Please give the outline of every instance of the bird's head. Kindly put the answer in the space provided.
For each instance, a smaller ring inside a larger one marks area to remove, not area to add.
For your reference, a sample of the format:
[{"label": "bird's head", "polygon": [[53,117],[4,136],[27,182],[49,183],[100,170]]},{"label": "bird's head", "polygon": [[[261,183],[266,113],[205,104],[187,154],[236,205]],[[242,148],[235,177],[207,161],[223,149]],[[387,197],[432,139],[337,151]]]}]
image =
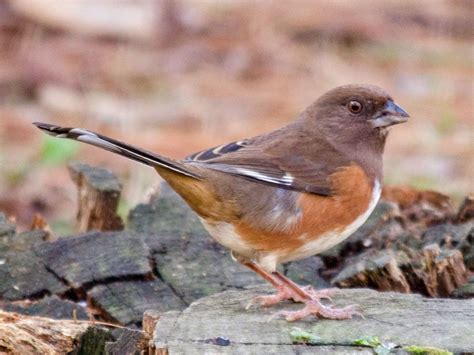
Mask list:
[{"label": "bird's head", "polygon": [[332,136],[336,139],[341,140],[360,141],[368,138],[379,139],[383,143],[389,127],[401,123],[406,122],[409,116],[407,112],[394,102],[391,96],[382,89],[376,86],[368,85],[346,85],[331,90],[320,97],[308,110],[303,116],[306,123],[316,129]]}]

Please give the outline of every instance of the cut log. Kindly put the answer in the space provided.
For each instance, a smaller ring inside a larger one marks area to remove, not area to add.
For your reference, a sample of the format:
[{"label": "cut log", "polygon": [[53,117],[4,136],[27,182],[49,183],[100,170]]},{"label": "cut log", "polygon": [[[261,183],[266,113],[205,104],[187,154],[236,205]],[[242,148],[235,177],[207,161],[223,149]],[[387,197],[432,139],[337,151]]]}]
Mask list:
[{"label": "cut log", "polygon": [[[175,311],[163,313],[156,322],[152,344],[149,350],[151,354],[298,354],[342,353],[373,354],[373,349],[361,347],[357,341],[363,338],[378,337],[382,343],[400,347],[412,346],[427,347],[435,347],[458,353],[469,353],[474,351],[474,300],[428,299],[412,294],[402,294],[390,292],[383,293],[366,289],[351,289],[341,290],[332,298],[338,307],[357,303],[364,318],[356,316],[348,320],[319,320],[309,317],[301,321],[291,323],[281,318],[269,319],[272,315],[281,310],[296,310],[302,308],[301,304],[285,302],[273,307],[253,307],[246,310],[245,305],[255,296],[274,291],[266,286],[256,286],[244,291],[228,291],[201,299],[195,302],[182,312]],[[311,335],[311,344],[300,345],[291,332],[296,329]]]},{"label": "cut log", "polygon": [[12,236],[15,234],[16,228],[15,224],[9,221],[5,215],[6,214],[0,213],[0,237],[5,237]]},{"label": "cut log", "polygon": [[469,220],[473,220],[474,218],[474,194],[471,194],[465,198],[461,204],[461,205],[456,216],[456,221],[459,222],[465,222]]},{"label": "cut log", "polygon": [[116,176],[106,169],[92,167],[86,164],[76,163],[72,163],[69,167],[70,174],[78,189],[78,202],[77,225],[76,230],[79,232],[85,232],[90,230],[111,231],[122,230],[124,226],[120,217],[116,212],[118,205],[122,188],[120,183]]},{"label": "cut log", "polygon": [[69,353],[74,350],[79,339],[89,326],[87,323],[76,323],[68,321],[55,320],[39,317],[29,317],[14,313],[8,313],[0,310],[0,352],[8,354],[64,354]]},{"label": "cut log", "polygon": [[1,306],[4,311],[18,313],[31,316],[39,316],[56,319],[69,319],[86,320],[90,319],[85,307],[71,301],[62,299],[56,296],[48,296],[36,302],[28,301],[30,300],[25,301],[7,302]]},{"label": "cut log", "polygon": [[69,354],[73,355],[84,354],[136,354],[144,350],[148,339],[143,332],[135,329],[123,328],[109,330],[100,325],[96,325],[88,321],[57,320],[40,317],[32,317],[0,310],[0,354]]},{"label": "cut log", "polygon": [[455,212],[451,198],[438,192],[430,190],[418,190],[409,186],[388,186],[383,188],[382,198],[397,203],[401,209],[403,214],[409,220],[413,222],[417,222],[423,225],[430,225],[443,222],[451,219],[455,216]]},{"label": "cut log", "polygon": [[114,282],[94,287],[88,294],[89,303],[96,309],[100,310],[100,314],[105,320],[126,325],[141,325],[143,314],[147,309],[152,309],[163,312],[172,309],[183,309],[185,305],[178,296],[176,296],[168,285],[160,280],[152,280],[154,281]]},{"label": "cut log", "polygon": [[49,241],[53,241],[57,239],[55,235],[53,234],[51,229],[49,225],[45,219],[44,220],[43,216],[38,213],[34,215],[30,229],[33,230],[40,230],[45,232],[46,234],[44,238],[44,240]]},{"label": "cut log", "polygon": [[441,250],[437,244],[432,244],[423,249],[424,260],[423,264],[424,280],[428,290],[428,295],[433,296],[448,297],[455,289],[467,283],[467,275],[461,252],[458,250]]},{"label": "cut log", "polygon": [[37,298],[49,293],[53,293],[60,294],[67,291],[68,287],[64,284],[60,280],[47,270],[41,259],[36,256],[32,251],[24,251],[20,252],[12,251],[0,255],[2,263],[0,266],[0,299],[11,300],[20,300],[26,298]]},{"label": "cut log", "polygon": [[119,328],[111,332],[116,341],[106,341],[104,349],[105,354],[109,355],[134,354],[144,354],[140,351],[146,349],[148,345],[149,338],[145,336],[144,332],[137,330],[125,328],[121,329]]},{"label": "cut log", "polygon": [[143,241],[143,237],[132,232],[110,232],[106,233],[96,232],[90,232],[83,235],[59,239],[55,242],[41,244],[35,248],[35,253],[41,258],[43,263],[61,279],[66,281],[70,286],[77,290],[101,282],[113,281],[121,278],[126,279],[140,278],[145,279],[152,279],[153,275],[149,257],[149,249]]},{"label": "cut log", "polygon": [[324,269],[324,264],[322,260],[317,256],[313,256],[301,260],[292,262],[287,264],[285,269],[285,275],[290,278],[297,283],[301,285],[312,285],[318,288],[325,288],[330,287],[330,284],[324,279],[320,276],[320,272]]},{"label": "cut log", "polygon": [[467,272],[463,260],[462,253],[458,250],[440,249],[437,243],[426,246],[420,253],[405,247],[405,252],[382,251],[375,253],[368,253],[360,255],[357,262],[350,262],[331,282],[341,287],[369,287],[384,291],[392,290],[405,293],[416,292],[433,297],[448,297],[454,290],[467,282]]},{"label": "cut log", "polygon": [[392,290],[405,293],[411,292],[410,285],[399,267],[395,256],[390,251],[384,251],[371,255],[364,255],[360,257],[360,261],[356,263],[350,264],[341,271],[331,282],[341,287],[372,287],[384,291],[388,291]]},{"label": "cut log", "polygon": [[451,296],[457,298],[474,298],[474,275],[472,276],[471,276],[468,283],[454,290]]}]

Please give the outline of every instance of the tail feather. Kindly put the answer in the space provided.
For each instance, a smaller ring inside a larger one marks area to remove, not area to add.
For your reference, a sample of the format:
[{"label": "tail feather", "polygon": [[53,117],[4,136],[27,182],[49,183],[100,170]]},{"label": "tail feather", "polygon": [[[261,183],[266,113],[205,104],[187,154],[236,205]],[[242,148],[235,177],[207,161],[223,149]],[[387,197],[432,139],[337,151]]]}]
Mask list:
[{"label": "tail feather", "polygon": [[173,160],[139,148],[129,145],[108,137],[80,128],[67,128],[40,122],[33,122],[34,125],[49,135],[59,138],[67,138],[87,143],[117,154],[153,167],[156,166],[161,166],[187,176],[194,178],[199,179],[197,175],[185,168],[183,164]]}]

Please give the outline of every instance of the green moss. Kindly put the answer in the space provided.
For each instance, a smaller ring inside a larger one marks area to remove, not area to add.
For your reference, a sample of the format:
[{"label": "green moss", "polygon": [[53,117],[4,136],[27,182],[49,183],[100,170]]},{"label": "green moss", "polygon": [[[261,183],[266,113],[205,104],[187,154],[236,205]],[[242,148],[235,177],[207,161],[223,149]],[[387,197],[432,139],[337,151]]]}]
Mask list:
[{"label": "green moss", "polygon": [[405,347],[402,349],[406,351],[410,354],[417,355],[452,355],[452,352],[446,350],[433,347],[428,347],[412,345],[410,346]]},{"label": "green moss", "polygon": [[79,342],[79,348],[72,352],[73,355],[100,355],[105,354],[105,342],[113,340],[111,333],[107,330],[98,328],[90,327],[86,331],[82,336]]},{"label": "green moss", "polygon": [[381,345],[381,343],[380,339],[376,336],[371,336],[369,337],[365,337],[354,340],[353,343],[354,345],[371,347],[375,347]]},{"label": "green moss", "polygon": [[321,339],[320,337],[312,333],[307,332],[299,328],[295,327],[290,330],[290,335],[291,339],[294,344],[316,344],[320,343]]},{"label": "green moss", "polygon": [[392,350],[396,345],[396,344],[386,342],[382,342],[377,336],[368,336],[370,337],[365,337],[354,340],[352,344],[354,345],[361,346],[371,347],[376,355],[386,355],[390,354]]}]

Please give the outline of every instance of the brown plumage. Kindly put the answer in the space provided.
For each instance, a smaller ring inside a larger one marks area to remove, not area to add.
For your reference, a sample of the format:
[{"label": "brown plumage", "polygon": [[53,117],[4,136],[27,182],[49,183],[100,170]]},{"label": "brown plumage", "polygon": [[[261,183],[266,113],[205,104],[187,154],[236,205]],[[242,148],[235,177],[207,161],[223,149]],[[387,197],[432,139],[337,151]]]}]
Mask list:
[{"label": "brown plumage", "polygon": [[270,304],[277,300],[291,298],[305,303],[307,307],[296,313],[284,313],[290,321],[311,314],[338,319],[347,318],[356,313],[353,307],[338,309],[325,307],[318,301],[321,294],[313,290],[300,288],[275,270],[278,263],[299,259],[324,251],[348,237],[364,222],[373,209],[380,195],[382,179],[382,157],[388,126],[406,121],[408,115],[380,88],[367,85],[348,85],[331,90],[302,112],[295,121],[276,131],[193,154],[185,160],[178,161],[139,149],[101,135],[77,128],[64,128],[36,122],[39,128],[52,135],[86,142],[152,166],[184,199],[199,216],[210,233],[218,242],[231,249],[239,261],[260,274],[278,289],[278,295],[272,298],[260,298],[261,304]]}]

